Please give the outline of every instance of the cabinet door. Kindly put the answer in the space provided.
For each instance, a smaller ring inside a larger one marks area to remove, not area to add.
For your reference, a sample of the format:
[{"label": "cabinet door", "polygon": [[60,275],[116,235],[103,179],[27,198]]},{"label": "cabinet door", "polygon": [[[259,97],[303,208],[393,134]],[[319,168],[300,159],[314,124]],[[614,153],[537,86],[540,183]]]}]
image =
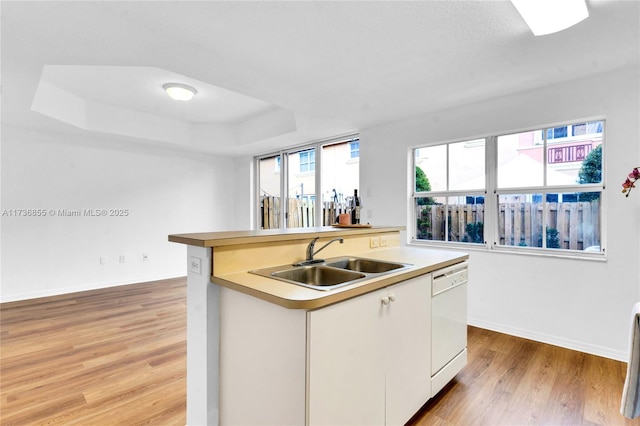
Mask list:
[{"label": "cabinet door", "polygon": [[403,425],[412,417],[431,396],[431,351],[430,347],[431,331],[431,280],[430,275],[417,277],[387,288],[384,295],[393,299],[385,308],[387,312],[385,325],[386,331],[385,345],[387,360],[386,383],[386,425]]},{"label": "cabinet door", "polygon": [[383,346],[385,342],[383,337],[386,306],[381,303],[381,290],[308,313],[308,354],[307,364],[308,408],[307,413],[309,425],[380,425],[385,423],[385,353]]}]

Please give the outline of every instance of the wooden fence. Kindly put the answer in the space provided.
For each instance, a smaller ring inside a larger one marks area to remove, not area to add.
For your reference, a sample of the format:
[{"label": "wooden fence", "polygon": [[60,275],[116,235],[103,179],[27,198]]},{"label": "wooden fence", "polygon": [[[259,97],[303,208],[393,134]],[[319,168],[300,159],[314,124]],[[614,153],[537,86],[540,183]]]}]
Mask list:
[{"label": "wooden fence", "polygon": [[280,198],[272,196],[261,196],[261,229],[276,229],[280,227],[280,219],[281,215]]},{"label": "wooden fence", "polygon": [[[600,202],[576,202],[546,203],[547,223],[547,247],[577,250],[583,250],[590,246],[600,246]],[[445,221],[448,215],[449,225],[449,241],[483,242],[484,206],[483,204],[465,205],[417,205],[416,211],[418,238],[445,241]],[[541,203],[505,203],[499,205],[498,236],[500,245],[517,246],[542,247],[543,207]]]},{"label": "wooden fence", "polygon": [[[316,226],[314,203],[309,202],[305,199],[288,198],[286,201],[287,205],[286,224],[286,228],[312,227]],[[280,219],[282,214],[280,203],[280,197],[270,196],[261,196],[261,229],[275,229],[280,227]],[[323,202],[322,224],[317,226],[328,226],[336,223],[337,214],[349,212],[345,203]]]}]

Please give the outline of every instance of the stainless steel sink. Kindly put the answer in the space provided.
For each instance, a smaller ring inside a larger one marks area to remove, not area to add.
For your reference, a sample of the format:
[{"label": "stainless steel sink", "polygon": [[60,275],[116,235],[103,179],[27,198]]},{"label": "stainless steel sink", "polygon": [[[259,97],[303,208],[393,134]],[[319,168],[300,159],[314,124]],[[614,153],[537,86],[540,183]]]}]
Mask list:
[{"label": "stainless steel sink", "polygon": [[310,266],[300,267],[272,273],[272,277],[280,278],[308,285],[326,287],[330,287],[366,277],[366,275],[361,273],[316,265],[317,266]]},{"label": "stainless steel sink", "polygon": [[328,290],[347,285],[367,277],[364,273],[329,267],[323,264],[316,265],[292,267],[291,265],[248,271],[255,274],[277,279],[299,285],[319,290]]},{"label": "stainless steel sink", "polygon": [[414,266],[409,264],[354,257],[340,257],[327,260],[323,263],[301,266],[286,265],[248,271],[251,273],[318,290],[331,290],[383,274],[399,271]]},{"label": "stainless steel sink", "polygon": [[341,269],[375,274],[389,272],[399,269],[405,268],[412,265],[409,265],[400,263],[383,261],[371,259],[352,257],[347,258],[342,258],[338,260],[328,260],[326,264],[327,266]]}]

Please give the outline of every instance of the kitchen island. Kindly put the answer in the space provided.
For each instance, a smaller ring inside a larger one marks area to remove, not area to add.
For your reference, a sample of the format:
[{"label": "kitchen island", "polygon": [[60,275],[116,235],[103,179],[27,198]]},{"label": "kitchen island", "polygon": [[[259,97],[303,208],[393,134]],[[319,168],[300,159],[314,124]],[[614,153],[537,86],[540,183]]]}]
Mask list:
[{"label": "kitchen island", "polygon": [[[225,232],[170,235],[169,241],[188,244],[187,327],[187,421],[188,425],[243,424],[322,424],[340,419],[344,423],[379,424],[404,422],[432,395],[431,376],[431,272],[464,262],[468,256],[462,253],[400,246],[400,227],[344,228],[322,227],[282,230]],[[251,270],[295,263],[304,260],[309,241],[319,236],[318,246],[336,238],[342,238],[345,243],[328,245],[317,257],[353,256],[410,264],[409,268],[378,275],[337,288],[323,291],[253,274]],[[397,371],[390,371],[388,347],[401,347]],[[392,375],[404,396],[394,403],[392,390],[387,388]],[[445,374],[450,379],[466,361],[465,351]],[[333,388],[338,386],[344,389],[347,383],[351,391],[343,396]],[[376,309],[366,313],[367,298],[371,299]],[[384,346],[379,343],[386,339],[391,343]],[[370,377],[372,368],[380,374]],[[412,386],[403,377],[415,382]]]}]

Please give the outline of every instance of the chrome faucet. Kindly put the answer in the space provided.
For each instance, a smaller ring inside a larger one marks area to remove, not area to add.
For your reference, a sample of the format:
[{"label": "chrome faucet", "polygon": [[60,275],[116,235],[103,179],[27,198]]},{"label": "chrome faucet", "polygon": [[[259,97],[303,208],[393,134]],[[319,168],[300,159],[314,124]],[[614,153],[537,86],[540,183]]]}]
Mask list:
[{"label": "chrome faucet", "polygon": [[314,251],[315,244],[320,237],[316,237],[308,244],[306,251],[306,257],[305,261],[295,264],[295,266],[300,266],[324,262],[324,259],[314,259],[314,255],[315,255],[322,250],[332,243],[338,240],[341,244],[344,242],[343,238],[336,238],[329,241],[317,250]]}]

